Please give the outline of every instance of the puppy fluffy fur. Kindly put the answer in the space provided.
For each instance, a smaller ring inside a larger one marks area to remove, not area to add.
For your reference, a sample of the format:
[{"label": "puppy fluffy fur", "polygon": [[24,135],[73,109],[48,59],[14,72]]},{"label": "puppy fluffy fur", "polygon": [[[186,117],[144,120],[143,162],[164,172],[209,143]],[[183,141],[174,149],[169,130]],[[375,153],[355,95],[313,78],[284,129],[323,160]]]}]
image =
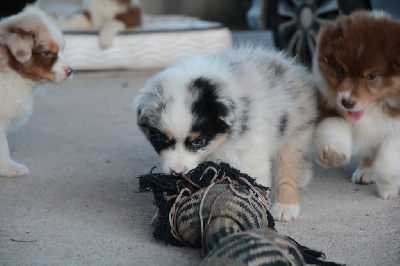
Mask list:
[{"label": "puppy fluffy fur", "polygon": [[45,81],[60,82],[66,79],[72,73],[72,69],[66,64],[62,54],[64,43],[62,33],[48,17],[38,9],[30,8],[23,12],[5,19],[0,22],[0,175],[5,176],[22,176],[28,174],[28,169],[23,165],[10,160],[8,144],[6,136],[8,130],[22,123],[31,112],[32,102],[32,93],[33,87]]},{"label": "puppy fluffy fur", "polygon": [[366,184],[377,182],[379,196],[385,199],[397,197],[400,186],[400,23],[394,20],[382,12],[374,12],[360,11],[348,16],[339,17],[334,24],[327,24],[320,30],[314,64],[315,77],[319,85],[319,90],[321,115],[316,131],[316,137],[318,149],[318,162],[323,165],[333,167],[348,163],[353,155],[361,156],[362,160],[361,164],[351,177],[353,182]]},{"label": "puppy fluffy fur", "polygon": [[315,89],[309,76],[304,68],[298,65],[291,59],[276,51],[265,51],[259,48],[242,47],[238,49],[228,49],[210,56],[195,56],[185,59],[161,72],[150,80],[135,99],[134,104],[137,111],[137,123],[160,156],[165,172],[179,175],[187,172],[206,160],[223,161],[255,178],[262,185],[271,186],[271,167],[274,162],[277,176],[276,186],[277,190],[277,199],[271,210],[276,220],[287,221],[296,218],[299,214],[299,202],[301,189],[311,178],[310,148],[316,115]]}]

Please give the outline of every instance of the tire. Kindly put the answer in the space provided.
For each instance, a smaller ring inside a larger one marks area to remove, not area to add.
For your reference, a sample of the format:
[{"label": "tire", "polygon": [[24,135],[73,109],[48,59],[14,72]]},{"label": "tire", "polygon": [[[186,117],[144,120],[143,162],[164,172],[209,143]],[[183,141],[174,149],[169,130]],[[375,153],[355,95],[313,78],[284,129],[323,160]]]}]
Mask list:
[{"label": "tire", "polygon": [[274,40],[276,47],[287,52],[292,55],[297,57],[299,61],[309,66],[311,65],[312,59],[315,49],[318,31],[321,24],[332,21],[338,16],[342,14],[348,14],[357,9],[371,9],[370,0],[269,0],[267,20],[269,26],[273,32]]}]

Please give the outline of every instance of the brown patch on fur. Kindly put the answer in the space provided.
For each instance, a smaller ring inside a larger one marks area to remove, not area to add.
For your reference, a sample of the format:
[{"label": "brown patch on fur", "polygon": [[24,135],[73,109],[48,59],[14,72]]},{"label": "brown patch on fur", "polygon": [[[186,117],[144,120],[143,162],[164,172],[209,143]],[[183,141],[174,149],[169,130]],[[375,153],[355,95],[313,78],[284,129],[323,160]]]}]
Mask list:
[{"label": "brown patch on fur", "polygon": [[[55,75],[52,70],[53,65],[57,60],[58,45],[51,41],[47,42],[49,43],[43,44],[39,44],[33,48],[31,57],[28,62],[24,63],[20,63],[11,53],[9,49],[7,54],[8,58],[8,63],[10,67],[17,72],[24,78],[36,81],[44,80],[55,81]],[[48,52],[49,50],[51,53],[45,56],[44,52]]]},{"label": "brown patch on fur", "polygon": [[187,138],[188,141],[191,142],[193,141],[201,135],[201,133],[197,132],[189,134],[189,136]]},{"label": "brown patch on fur", "polygon": [[49,40],[49,41],[45,43],[37,44],[33,49],[33,53],[40,53],[44,51],[49,51],[55,54],[57,54],[59,49],[58,45],[54,42]]},{"label": "brown patch on fur", "polygon": [[305,169],[305,163],[303,159],[303,153],[298,148],[299,144],[297,139],[293,139],[288,142],[284,146],[279,159],[277,168],[278,170],[278,176],[276,185],[277,191],[277,202],[284,204],[299,204],[302,186],[300,182],[300,178],[303,174]]},{"label": "brown patch on fur", "polygon": [[[379,103],[382,107],[382,111],[393,117],[400,117],[400,104],[394,104],[400,102],[400,23],[387,17],[376,17],[365,11],[359,11],[347,16],[343,16],[337,19],[334,25],[328,24],[321,28],[318,40],[317,59],[322,73],[331,88],[336,92],[347,91],[351,91],[351,97],[355,99],[364,107],[373,102]],[[376,75],[376,79],[370,81],[367,77],[372,74]],[[321,119],[325,116],[322,112]],[[345,72],[339,70],[341,67]]]},{"label": "brown patch on fur", "polygon": [[365,158],[364,160],[363,158],[362,164],[361,162],[360,168],[370,168],[372,165],[374,161],[374,159],[370,158]]},{"label": "brown patch on fur", "polygon": [[173,140],[174,138],[172,133],[167,130],[161,130],[161,131],[169,140]]},{"label": "brown patch on fur", "polygon": [[83,10],[81,14],[90,22],[91,20],[91,16],[89,11],[87,10]]},{"label": "brown patch on fur", "polygon": [[122,13],[117,14],[115,17],[115,19],[120,21],[124,23],[126,27],[126,28],[130,28],[139,26],[142,24],[141,11],[139,7],[130,7],[129,9]]}]

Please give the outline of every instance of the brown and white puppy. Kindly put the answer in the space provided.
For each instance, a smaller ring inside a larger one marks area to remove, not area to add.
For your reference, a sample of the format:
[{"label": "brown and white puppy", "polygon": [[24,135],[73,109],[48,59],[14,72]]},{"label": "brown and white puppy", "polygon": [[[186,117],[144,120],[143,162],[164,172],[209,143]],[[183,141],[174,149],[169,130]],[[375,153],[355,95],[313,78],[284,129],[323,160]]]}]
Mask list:
[{"label": "brown and white puppy", "polygon": [[99,40],[101,48],[106,48],[111,46],[114,36],[125,29],[140,26],[142,22],[141,11],[137,3],[130,0],[88,0],[85,5],[85,7],[82,11],[67,18],[58,24],[64,29],[94,29],[99,30]]},{"label": "brown and white puppy", "polygon": [[24,121],[31,112],[33,88],[37,85],[47,81],[54,82],[60,82],[66,79],[72,74],[72,70],[66,63],[63,57],[62,52],[64,45],[63,35],[52,20],[51,20],[41,11],[35,8],[30,8],[18,14],[7,18],[0,22],[0,176],[22,176],[28,174],[28,169],[23,165],[17,163],[10,159],[9,150],[6,134],[9,129],[19,125]]},{"label": "brown and white puppy", "polygon": [[316,79],[319,84],[321,115],[316,131],[316,137],[318,149],[318,162],[323,165],[333,167],[348,163],[353,155],[361,156],[362,162],[351,178],[354,183],[370,183],[377,182],[380,198],[397,198],[400,185],[400,23],[383,12],[376,12],[358,11],[351,15],[338,18],[334,24],[327,24],[321,28],[318,40],[316,57],[314,61],[314,71]]}]

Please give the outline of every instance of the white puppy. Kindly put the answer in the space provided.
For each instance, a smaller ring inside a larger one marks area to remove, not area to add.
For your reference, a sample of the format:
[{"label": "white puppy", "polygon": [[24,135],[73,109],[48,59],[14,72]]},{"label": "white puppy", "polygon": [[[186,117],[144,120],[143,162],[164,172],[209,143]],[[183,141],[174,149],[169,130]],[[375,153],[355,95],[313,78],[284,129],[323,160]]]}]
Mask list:
[{"label": "white puppy", "polygon": [[23,122],[31,112],[33,87],[46,81],[56,82],[60,82],[68,78],[72,73],[72,69],[65,63],[62,53],[64,45],[63,36],[61,32],[49,18],[40,10],[34,8],[30,8],[23,12],[5,19],[0,22],[0,175],[5,176],[22,176],[28,174],[28,169],[23,165],[17,163],[10,159],[9,150],[6,134],[10,128],[17,126]]},{"label": "white puppy", "polygon": [[160,157],[165,171],[177,175],[186,173],[202,162],[208,160],[216,161],[221,160],[257,179],[257,182],[265,186],[271,186],[271,174],[272,164],[276,162],[277,178],[277,201],[272,208],[272,213],[277,221],[289,221],[299,216],[299,203],[301,189],[312,177],[310,154],[312,137],[316,115],[316,103],[314,87],[306,70],[279,52],[273,51],[265,51],[260,48],[243,47],[238,49],[228,49],[212,56],[196,56],[188,58],[168,68],[151,79],[134,102],[137,112],[137,122]]}]

